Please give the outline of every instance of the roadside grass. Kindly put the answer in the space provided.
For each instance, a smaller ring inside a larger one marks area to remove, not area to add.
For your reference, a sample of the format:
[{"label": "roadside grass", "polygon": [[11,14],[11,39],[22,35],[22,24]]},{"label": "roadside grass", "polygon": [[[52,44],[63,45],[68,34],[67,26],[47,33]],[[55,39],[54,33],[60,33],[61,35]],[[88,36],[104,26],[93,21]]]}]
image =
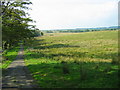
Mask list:
[{"label": "roadside grass", "polygon": [[14,59],[15,60],[16,57],[18,53],[19,47],[15,47],[11,49],[9,49],[7,50],[2,53],[2,66],[0,68],[4,69],[3,70],[7,68],[11,63]]},{"label": "roadside grass", "polygon": [[37,37],[36,40],[28,41],[26,41],[26,47],[27,47],[25,51],[25,62],[28,67],[30,70],[33,76],[37,81],[39,83],[40,87],[47,88],[118,88],[119,86],[118,72],[119,68],[117,63],[112,64],[113,58],[116,62],[116,60],[118,56],[118,31],[97,31],[99,32],[94,32],[74,33],[56,33],[40,37]]}]

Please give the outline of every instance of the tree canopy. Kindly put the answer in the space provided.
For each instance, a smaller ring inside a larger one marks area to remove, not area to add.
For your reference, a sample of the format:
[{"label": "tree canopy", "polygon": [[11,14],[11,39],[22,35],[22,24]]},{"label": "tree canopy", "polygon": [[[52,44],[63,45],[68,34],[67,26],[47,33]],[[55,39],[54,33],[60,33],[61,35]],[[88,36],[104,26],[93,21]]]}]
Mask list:
[{"label": "tree canopy", "polygon": [[35,33],[32,32],[35,32],[35,28],[36,30],[35,26],[27,24],[29,23],[27,22],[32,22],[34,21],[30,18],[28,13],[26,12],[25,11],[29,9],[31,9],[27,6],[33,3],[28,0],[20,1],[14,1],[10,0],[12,1],[1,1],[0,6],[1,4],[2,10],[0,18],[2,19],[2,43],[3,49],[8,49],[6,48],[11,47],[15,45],[20,41],[22,40],[29,39],[34,36]]}]

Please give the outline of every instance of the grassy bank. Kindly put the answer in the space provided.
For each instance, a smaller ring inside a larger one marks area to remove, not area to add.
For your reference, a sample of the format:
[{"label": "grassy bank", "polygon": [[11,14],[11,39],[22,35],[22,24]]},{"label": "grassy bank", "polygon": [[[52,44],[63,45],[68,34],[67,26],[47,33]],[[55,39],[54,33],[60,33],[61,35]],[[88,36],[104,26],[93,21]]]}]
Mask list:
[{"label": "grassy bank", "polygon": [[15,47],[11,49],[9,49],[3,52],[2,57],[2,69],[5,69],[9,66],[7,65],[11,65],[9,64],[14,60],[15,60],[16,57],[18,53],[19,47]]},{"label": "grassy bank", "polygon": [[117,57],[118,51],[118,31],[99,31],[97,32],[74,33],[61,33],[49,34],[45,36],[41,37],[37,37],[36,40],[31,41],[31,43],[29,42],[27,46],[30,46],[26,49],[25,53],[26,57],[25,58],[25,62],[28,67],[33,75],[33,76],[38,82],[40,86],[40,87],[49,88],[99,88],[107,88],[118,87],[118,68],[118,55]]}]

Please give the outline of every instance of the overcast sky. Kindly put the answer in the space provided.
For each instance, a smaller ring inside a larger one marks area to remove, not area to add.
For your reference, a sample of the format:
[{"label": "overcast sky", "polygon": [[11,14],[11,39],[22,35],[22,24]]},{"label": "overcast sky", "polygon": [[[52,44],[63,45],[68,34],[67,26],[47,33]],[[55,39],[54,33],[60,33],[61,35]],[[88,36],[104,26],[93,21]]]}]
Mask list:
[{"label": "overcast sky", "polygon": [[33,5],[29,6],[33,9],[29,11],[31,18],[36,21],[35,25],[41,30],[54,29],[68,29],[75,28],[92,27],[100,27],[109,26],[113,26],[118,24],[118,1],[120,0],[31,0],[33,4]]}]

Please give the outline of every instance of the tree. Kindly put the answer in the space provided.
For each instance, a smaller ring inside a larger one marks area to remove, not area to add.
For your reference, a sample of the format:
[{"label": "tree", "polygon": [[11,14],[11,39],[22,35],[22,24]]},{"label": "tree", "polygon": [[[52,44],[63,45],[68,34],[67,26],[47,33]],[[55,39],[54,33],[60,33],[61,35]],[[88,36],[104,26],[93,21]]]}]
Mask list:
[{"label": "tree", "polygon": [[9,48],[17,44],[18,44],[18,42],[22,40],[29,39],[32,37],[33,33],[32,34],[33,30],[31,30],[31,28],[35,28],[35,26],[29,25],[28,22],[33,22],[33,20],[29,18],[28,17],[28,13],[27,13],[24,11],[29,9],[27,5],[33,4],[28,0],[25,0],[21,2],[19,1],[3,1],[1,2],[2,10],[1,16],[2,20],[2,43],[3,49],[7,49],[9,46]]}]

